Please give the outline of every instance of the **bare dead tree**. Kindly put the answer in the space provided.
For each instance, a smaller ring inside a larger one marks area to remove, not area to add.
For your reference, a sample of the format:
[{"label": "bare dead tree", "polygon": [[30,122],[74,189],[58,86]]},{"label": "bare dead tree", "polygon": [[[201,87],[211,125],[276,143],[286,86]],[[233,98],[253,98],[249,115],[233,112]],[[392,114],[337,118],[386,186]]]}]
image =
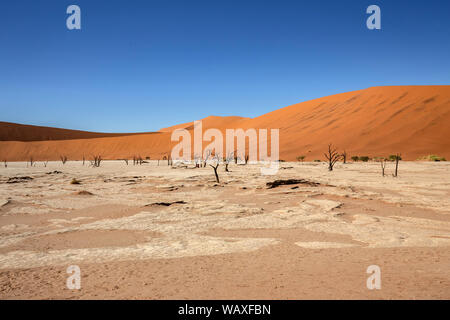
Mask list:
[{"label": "bare dead tree", "polygon": [[7,168],[7,160],[3,160],[4,164],[4,167]]},{"label": "bare dead tree", "polygon": [[199,154],[194,154],[193,159],[194,164],[194,168],[200,168],[201,166],[202,161],[201,156],[197,155]]},{"label": "bare dead tree", "polygon": [[344,150],[342,154],[341,155],[343,162],[343,164],[346,164],[347,156],[347,154],[345,150]]},{"label": "bare dead tree", "polygon": [[221,183],[220,182],[218,174],[218,168],[220,163],[219,161],[220,157],[216,156],[218,157],[215,157],[215,164],[211,164],[209,165],[213,168],[216,180],[217,183]]},{"label": "bare dead tree", "polygon": [[325,155],[325,157],[327,160],[329,165],[328,168],[329,171],[332,171],[335,164],[340,158],[340,156],[336,149],[332,147],[332,144],[329,144],[328,147],[328,152],[323,154]]},{"label": "bare dead tree", "polygon": [[29,162],[30,162],[30,166],[33,167],[34,163],[33,157],[31,155]]},{"label": "bare dead tree", "polygon": [[100,167],[100,166],[102,159],[100,155],[96,155],[98,156],[93,156],[93,160],[91,162],[91,166],[94,167]]},{"label": "bare dead tree", "polygon": [[398,152],[395,156],[395,161],[396,163],[395,168],[395,172],[393,176],[396,177],[398,176],[398,169],[399,161],[401,158],[401,154],[398,154]]},{"label": "bare dead tree", "polygon": [[168,154],[167,157],[168,162],[168,166],[172,165],[173,163],[172,159],[171,158],[170,154]]},{"label": "bare dead tree", "polygon": [[48,160],[44,162],[44,167],[47,167],[48,161]]},{"label": "bare dead tree", "polygon": [[382,171],[382,175],[383,177],[385,176],[386,160],[385,158],[381,158],[380,161]]},{"label": "bare dead tree", "polygon": [[128,164],[128,159],[123,159],[125,162],[127,166]]},{"label": "bare dead tree", "polygon": [[234,160],[235,156],[234,157],[234,152],[230,152],[224,159],[225,168],[225,172],[229,172],[228,167],[230,163]]},{"label": "bare dead tree", "polygon": [[63,165],[67,162],[67,156],[63,155],[61,155],[60,158]]},{"label": "bare dead tree", "polygon": [[83,160],[82,164],[84,167],[85,163],[85,157],[83,154],[82,162]]},{"label": "bare dead tree", "polygon": [[249,155],[247,153],[245,156],[245,165],[247,165],[249,159]]},{"label": "bare dead tree", "polygon": [[206,167],[207,163],[208,160],[211,155],[212,151],[209,149],[205,151],[206,156],[205,159],[203,161],[203,167]]}]

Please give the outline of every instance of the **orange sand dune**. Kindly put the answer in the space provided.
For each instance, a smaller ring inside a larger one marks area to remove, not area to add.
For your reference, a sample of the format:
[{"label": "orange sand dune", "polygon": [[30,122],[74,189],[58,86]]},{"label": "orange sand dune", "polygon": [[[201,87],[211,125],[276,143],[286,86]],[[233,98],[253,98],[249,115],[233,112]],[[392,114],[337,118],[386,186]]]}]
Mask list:
[{"label": "orange sand dune", "polygon": [[0,141],[33,141],[56,140],[86,139],[105,137],[113,137],[140,134],[138,133],[109,133],[91,132],[75,130],[30,125],[18,124],[0,121]]},{"label": "orange sand dune", "polygon": [[[285,107],[253,119],[237,117],[208,117],[203,120],[203,128],[217,128],[223,131],[228,128],[253,128],[258,129],[280,128],[280,158],[284,160],[293,160],[300,155],[305,155],[307,160],[322,159],[328,143],[333,143],[341,151],[346,150],[349,155],[385,156],[398,152],[407,160],[414,160],[424,155],[436,154],[450,159],[450,86],[388,86],[376,87],[329,96]],[[173,145],[170,141],[170,132],[178,128],[192,129],[193,122],[162,129],[154,133],[132,134],[104,134],[49,128],[26,126],[26,132],[22,130],[25,126],[6,123],[0,123],[0,140],[23,140],[21,141],[0,141],[0,159],[9,161],[28,160],[31,156],[37,160],[57,160],[62,153],[72,159],[88,158],[95,154],[99,154],[106,159],[128,158],[138,154],[143,157],[160,158],[169,153]]]},{"label": "orange sand dune", "polygon": [[[226,128],[235,128],[240,126],[245,120],[249,120],[251,118],[247,118],[235,116],[228,116],[224,117],[216,116],[210,116],[205,118],[201,119],[202,123],[202,130],[206,130],[210,128],[217,128],[221,129]],[[171,132],[177,129],[193,130],[194,122],[185,123],[161,129],[160,128],[159,132]]]}]

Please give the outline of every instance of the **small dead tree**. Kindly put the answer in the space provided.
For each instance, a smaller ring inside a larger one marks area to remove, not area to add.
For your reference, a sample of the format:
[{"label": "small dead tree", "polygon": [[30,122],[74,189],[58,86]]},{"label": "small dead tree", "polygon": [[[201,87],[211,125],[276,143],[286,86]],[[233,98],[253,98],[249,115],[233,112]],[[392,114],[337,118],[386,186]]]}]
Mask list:
[{"label": "small dead tree", "polygon": [[381,158],[380,161],[380,163],[382,171],[382,175],[383,177],[385,176],[386,160],[385,158]]},{"label": "small dead tree", "polygon": [[93,160],[91,162],[91,166],[94,167],[100,167],[100,166],[102,159],[100,155],[96,155],[98,156],[93,156]]},{"label": "small dead tree", "polygon": [[7,168],[7,160],[3,160],[4,164],[4,167]]},{"label": "small dead tree", "polygon": [[245,165],[247,165],[249,160],[249,156],[247,153],[245,156]]},{"label": "small dead tree", "polygon": [[396,177],[398,176],[398,170],[399,160],[401,159],[401,155],[397,153],[395,156],[395,163],[396,161],[395,168],[395,172],[393,176]]},{"label": "small dead tree", "polygon": [[224,158],[225,170],[225,172],[229,172],[228,167],[228,166],[234,159],[234,152],[230,152],[227,157]]},{"label": "small dead tree", "polygon": [[347,154],[345,150],[344,150],[342,154],[341,155],[343,162],[343,164],[346,164],[347,156]]},{"label": "small dead tree", "polygon": [[336,149],[332,147],[332,144],[329,144],[328,147],[328,152],[326,153],[324,153],[326,160],[327,158],[328,164],[328,170],[331,171],[332,171],[335,164],[340,158],[340,156]]},{"label": "small dead tree", "polygon": [[194,168],[200,168],[201,166],[202,161],[201,156],[197,155],[199,154],[194,154],[193,160],[194,164]]},{"label": "small dead tree", "polygon": [[128,159],[123,159],[125,162],[127,166],[128,164]]},{"label": "small dead tree", "polygon": [[220,182],[218,174],[218,169],[220,162],[219,164],[219,159],[217,156],[215,163],[209,165],[213,168],[216,180],[217,183],[221,183]]},{"label": "small dead tree", "polygon": [[85,164],[85,157],[83,154],[82,163],[83,167]]},{"label": "small dead tree", "polygon": [[205,155],[205,159],[203,161],[203,167],[206,167],[208,160],[211,155],[212,152],[209,148],[207,151],[206,149]]},{"label": "small dead tree", "polygon": [[30,157],[30,158],[29,162],[31,167],[33,167],[34,163],[33,157]]},{"label": "small dead tree", "polygon": [[48,160],[44,162],[44,167],[47,167],[48,161]]},{"label": "small dead tree", "polygon": [[67,162],[67,156],[63,155],[61,155],[60,158],[63,165]]}]

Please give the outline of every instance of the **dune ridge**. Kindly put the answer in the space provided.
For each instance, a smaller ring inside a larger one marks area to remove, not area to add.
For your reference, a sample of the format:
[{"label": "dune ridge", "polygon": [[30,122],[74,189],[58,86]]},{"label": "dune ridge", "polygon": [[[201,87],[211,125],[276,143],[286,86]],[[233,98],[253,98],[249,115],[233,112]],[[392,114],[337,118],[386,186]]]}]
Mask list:
[{"label": "dune ridge", "polygon": [[[222,131],[229,128],[280,129],[280,159],[293,162],[298,155],[306,155],[306,161],[321,159],[328,143],[333,143],[341,151],[346,150],[348,155],[386,156],[399,152],[405,160],[414,160],[429,154],[437,154],[450,159],[450,85],[438,85],[436,86],[389,86],[375,87],[323,97],[285,107],[254,118],[209,116],[203,120],[203,129],[216,128]],[[15,161],[28,160],[31,156],[36,160],[57,160],[62,153],[72,160],[86,159],[95,154],[101,154],[104,159],[116,159],[129,158],[135,155],[156,159],[168,154],[174,144],[170,140],[171,132],[181,127],[192,131],[193,121],[162,129],[158,132],[127,134],[108,134],[29,126],[0,122],[0,160]]]}]

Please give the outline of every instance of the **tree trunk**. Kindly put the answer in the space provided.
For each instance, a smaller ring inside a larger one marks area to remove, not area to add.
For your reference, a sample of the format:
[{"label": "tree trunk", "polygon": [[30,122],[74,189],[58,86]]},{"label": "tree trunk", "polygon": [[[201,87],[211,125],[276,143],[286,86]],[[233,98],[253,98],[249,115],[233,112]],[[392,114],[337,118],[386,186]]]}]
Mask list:
[{"label": "tree trunk", "polygon": [[219,167],[213,167],[217,183],[220,183],[219,178],[217,171],[217,168]]}]

